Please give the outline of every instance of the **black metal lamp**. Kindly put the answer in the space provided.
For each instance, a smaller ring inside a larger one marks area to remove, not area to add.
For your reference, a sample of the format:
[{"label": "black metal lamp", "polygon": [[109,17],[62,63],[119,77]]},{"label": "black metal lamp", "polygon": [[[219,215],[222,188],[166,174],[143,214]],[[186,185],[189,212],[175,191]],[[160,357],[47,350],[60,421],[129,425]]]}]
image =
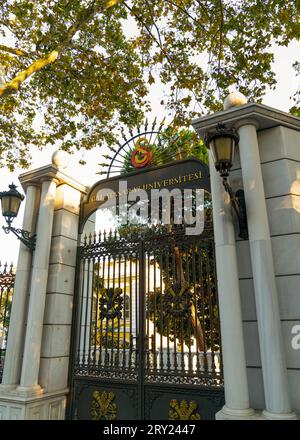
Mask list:
[{"label": "black metal lamp", "polygon": [[17,191],[17,187],[12,183],[9,187],[9,191],[0,192],[0,196],[1,202],[2,213],[6,220],[8,226],[3,226],[5,233],[13,232],[22,243],[26,245],[32,252],[35,247],[36,236],[30,236],[30,233],[21,229],[17,229],[11,226],[13,219],[17,217],[21,203],[24,199],[23,195]]},{"label": "black metal lamp", "polygon": [[205,135],[204,141],[207,148],[211,149],[214,160],[216,170],[218,171],[223,179],[223,183],[225,190],[229,193],[232,206],[238,218],[239,226],[240,230],[239,237],[245,240],[248,240],[248,231],[244,191],[240,189],[234,193],[227,180],[231,168],[233,163],[234,153],[235,147],[238,145],[239,139],[238,133],[233,129],[228,128],[223,124],[219,123],[217,126],[216,130],[209,132]]}]

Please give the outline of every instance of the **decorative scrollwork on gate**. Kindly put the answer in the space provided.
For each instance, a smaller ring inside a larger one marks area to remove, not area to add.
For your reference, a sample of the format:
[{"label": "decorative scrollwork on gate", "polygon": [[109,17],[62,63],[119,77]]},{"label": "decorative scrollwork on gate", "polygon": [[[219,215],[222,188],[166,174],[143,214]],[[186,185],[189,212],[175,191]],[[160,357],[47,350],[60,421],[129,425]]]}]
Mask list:
[{"label": "decorative scrollwork on gate", "polygon": [[187,402],[186,400],[182,400],[179,402],[175,399],[174,399],[170,401],[170,407],[172,408],[169,412],[169,420],[200,420],[201,418],[200,414],[195,411],[198,409],[198,404],[194,401]]},{"label": "decorative scrollwork on gate", "polygon": [[183,317],[187,315],[190,311],[192,303],[193,293],[189,290],[189,286],[186,282],[182,284],[178,282],[173,284],[169,284],[166,289],[164,296],[164,301],[165,309],[168,315],[172,315],[175,317]]},{"label": "decorative scrollwork on gate", "polygon": [[93,398],[91,406],[91,420],[115,420],[117,416],[117,406],[113,402],[115,398],[115,394],[113,392],[109,392],[103,391],[101,394],[98,390],[93,393]]},{"label": "decorative scrollwork on gate", "polygon": [[117,318],[121,319],[122,315],[123,305],[122,289],[118,288],[102,288],[100,291],[99,310],[100,308],[100,319],[102,320],[106,318],[109,319],[113,319]]}]

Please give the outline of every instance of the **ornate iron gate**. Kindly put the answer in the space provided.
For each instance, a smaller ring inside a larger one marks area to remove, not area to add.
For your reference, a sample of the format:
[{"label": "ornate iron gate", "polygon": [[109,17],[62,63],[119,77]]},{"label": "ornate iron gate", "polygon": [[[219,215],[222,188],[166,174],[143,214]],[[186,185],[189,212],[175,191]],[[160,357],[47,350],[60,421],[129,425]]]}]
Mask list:
[{"label": "ornate iron gate", "polygon": [[185,235],[180,227],[170,229],[162,228],[142,234],[134,233],[125,230],[107,234],[87,237],[78,251],[78,272],[76,306],[74,315],[73,356],[71,376],[70,411],[69,416],[76,419],[183,420],[212,419],[224,403],[219,323],[213,236],[212,230],[206,229],[201,236]]},{"label": "ornate iron gate", "polygon": [[8,266],[7,262],[2,267],[0,262],[0,382],[1,384],[4,364],[9,324],[10,313],[12,300],[13,290],[15,279],[15,274],[13,271],[13,265]]}]

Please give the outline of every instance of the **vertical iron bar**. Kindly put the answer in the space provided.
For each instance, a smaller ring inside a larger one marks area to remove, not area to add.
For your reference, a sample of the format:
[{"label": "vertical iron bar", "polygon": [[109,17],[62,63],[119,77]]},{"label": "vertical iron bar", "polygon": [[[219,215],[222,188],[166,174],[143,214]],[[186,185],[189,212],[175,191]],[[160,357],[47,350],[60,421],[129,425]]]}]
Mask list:
[{"label": "vertical iron bar", "polygon": [[154,324],[153,329],[154,327],[153,334],[153,357],[154,355],[153,362],[153,368],[154,372],[156,371],[157,367],[157,359],[156,340],[156,328],[157,312],[156,307],[157,309],[157,300],[156,281],[156,254],[155,256],[156,248],[153,252],[154,264],[153,263],[154,271],[154,286],[153,291],[154,289]]},{"label": "vertical iron bar", "polygon": [[[167,315],[166,319],[167,325],[167,371],[170,372],[171,370],[170,350],[170,333],[169,322],[169,318]],[[166,272],[167,276],[166,283],[168,289],[170,282],[169,272],[170,270],[170,261],[169,242],[167,246],[166,259]]]},{"label": "vertical iron bar", "polygon": [[124,256],[124,309],[123,328],[123,360],[122,364],[123,368],[126,368],[127,367],[126,356],[126,306],[127,308],[126,299],[127,277],[126,273],[127,265],[127,260],[126,262],[127,257],[125,253]]},{"label": "vertical iron bar", "polygon": [[214,344],[213,325],[213,313],[212,302],[212,298],[211,279],[210,281],[211,275],[210,255],[210,251],[209,247],[210,243],[208,241],[207,243],[207,257],[206,261],[208,278],[208,292],[209,314],[210,331],[211,359],[211,364],[212,374],[215,375],[215,371],[214,352]]},{"label": "vertical iron bar", "polygon": [[[173,313],[174,331],[174,354],[173,352],[174,360],[174,372],[177,372],[178,368],[177,355],[177,346],[176,342],[177,334],[176,330],[177,322],[177,318],[175,313],[174,312],[174,307],[173,309]],[[172,257],[172,264],[173,272],[172,277],[174,285],[177,281],[176,276],[176,271],[175,252],[173,248]]]},{"label": "vertical iron bar", "polygon": [[[111,355],[111,366],[113,369],[114,365],[114,341],[114,323],[115,319],[116,318],[112,317],[112,328],[111,330],[112,334],[112,338]],[[113,255],[113,294],[115,294],[115,269],[116,257],[117,256]]]},{"label": "vertical iron bar", "polygon": [[195,250],[195,246],[198,250],[198,255],[200,259],[199,250],[199,244],[195,243],[195,244],[192,248],[192,270],[193,286],[194,296],[195,320],[195,329],[196,351],[196,370],[197,376],[199,375],[200,371],[199,354],[198,333],[198,308],[197,293],[197,289],[196,284],[198,280],[196,278],[196,263],[195,261],[196,257]]},{"label": "vertical iron bar", "polygon": [[139,409],[138,414],[139,420],[144,420],[144,382],[145,378],[144,351],[145,325],[145,256],[144,243],[141,239],[139,247],[139,264],[140,262],[139,271],[139,336],[138,340],[139,348],[139,369],[138,374],[139,396]]},{"label": "vertical iron bar", "polygon": [[[104,319],[103,312],[100,313],[100,330],[99,347],[99,351],[98,368],[100,365],[103,366],[102,358],[103,348],[103,321]],[[102,291],[100,300],[102,300],[103,294],[105,287],[105,269],[106,255],[103,255],[102,258]]]},{"label": "vertical iron bar", "polygon": [[[146,368],[148,371],[151,369],[151,365],[150,344],[150,312],[149,312],[147,318],[146,330],[147,342],[147,349],[146,364]],[[149,311],[150,311],[150,263],[149,252],[146,252],[147,268],[147,283],[146,288],[148,307]],[[153,345],[151,343],[151,350],[153,349]]]},{"label": "vertical iron bar", "polygon": [[202,285],[201,294],[201,314],[202,322],[203,344],[203,348],[204,368],[204,372],[207,373],[208,371],[207,351],[206,344],[206,335],[205,314],[205,281],[203,273],[203,258],[207,255],[203,256],[203,250],[205,250],[204,244],[205,243],[201,242],[200,253],[201,251],[200,256],[199,269],[201,276],[201,287]]},{"label": "vertical iron bar", "polygon": [[93,256],[92,261],[92,283],[90,297],[91,297],[91,301],[90,308],[91,308],[90,313],[90,319],[89,323],[90,327],[89,336],[89,343],[88,360],[88,364],[90,368],[91,364],[91,357],[92,335],[93,329],[92,325],[93,321],[93,317],[94,297],[94,268],[95,260]]},{"label": "vertical iron bar", "polygon": [[160,372],[163,372],[164,368],[163,351],[163,328],[164,323],[163,306],[163,276],[162,278],[163,270],[163,252],[164,248],[165,247],[161,246],[160,253],[160,290],[160,340]]},{"label": "vertical iron bar", "polygon": [[[118,318],[118,325],[117,344],[117,366],[119,369],[120,363],[120,331],[121,319],[122,315],[121,314]],[[118,286],[120,290],[121,288],[121,254],[118,254]],[[124,309],[124,303],[123,305],[123,311]]]},{"label": "vertical iron bar", "polygon": [[132,263],[133,255],[131,252],[130,257],[130,271],[129,276],[130,280],[129,289],[129,300],[128,304],[129,310],[129,319],[130,323],[129,338],[129,366],[128,364],[129,369],[131,369],[132,363]]},{"label": "vertical iron bar", "polygon": [[[192,337],[191,320],[191,316],[188,321],[188,337],[189,341],[188,348],[188,368],[190,374],[192,371],[192,361],[191,344],[190,342]],[[186,262],[186,281],[190,290],[190,277],[189,262],[189,258],[190,246],[193,246],[189,242],[185,244]],[[184,252],[185,251],[182,251],[182,257]]]},{"label": "vertical iron bar", "polygon": [[87,261],[87,268],[88,266],[87,273],[87,282],[86,284],[87,286],[85,294],[86,295],[85,298],[86,298],[85,303],[85,310],[84,329],[84,336],[83,355],[83,365],[86,365],[86,341],[87,329],[88,309],[88,299],[89,285],[89,281],[90,263],[90,259],[88,256]]},{"label": "vertical iron bar", "polygon": [[96,277],[97,281],[96,292],[96,300],[95,305],[96,308],[95,313],[95,326],[94,345],[94,352],[93,356],[94,356],[93,364],[94,366],[96,365],[97,347],[98,326],[98,318],[99,298],[99,293],[100,273],[100,257],[98,254],[97,261],[97,273]]},{"label": "vertical iron bar", "polygon": [[139,328],[139,322],[138,320],[139,306],[140,308],[138,296],[139,292],[139,279],[140,275],[139,258],[139,249],[137,249],[135,254],[136,258],[135,269],[135,369],[139,368],[138,367],[138,343],[137,339]]},{"label": "vertical iron bar", "polygon": [[82,261],[81,260],[82,256],[81,251],[82,247],[78,246],[76,256],[75,288],[73,302],[72,327],[70,348],[70,366],[68,376],[68,385],[71,390],[67,397],[66,412],[66,419],[70,419],[74,416],[74,412],[76,407],[74,396],[75,390],[73,383],[73,379],[75,364],[80,365],[80,343],[81,335],[82,313],[82,305],[81,288],[80,279],[82,282],[84,281]]},{"label": "vertical iron bar", "polygon": [[[108,314],[109,310],[107,305],[106,323],[105,334],[105,351],[104,364],[105,368],[107,368],[109,363],[108,347],[109,341],[109,337],[108,339],[109,333],[109,319]],[[110,261],[111,255],[109,250],[108,256],[107,269],[107,294],[108,294],[110,286]]]}]

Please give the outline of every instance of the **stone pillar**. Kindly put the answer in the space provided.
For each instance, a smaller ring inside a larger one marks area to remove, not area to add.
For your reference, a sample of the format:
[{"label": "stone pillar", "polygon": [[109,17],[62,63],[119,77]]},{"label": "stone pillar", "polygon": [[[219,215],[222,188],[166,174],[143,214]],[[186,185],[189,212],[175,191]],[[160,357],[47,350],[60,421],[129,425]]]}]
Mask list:
[{"label": "stone pillar", "polygon": [[220,177],[215,168],[212,156],[210,151],[210,173],[213,208],[213,218],[215,235],[216,261],[218,285],[219,308],[221,328],[222,350],[223,365],[224,371],[225,405],[222,409],[216,416],[217,419],[250,419],[254,414],[254,410],[250,408],[245,356],[240,298],[238,273],[235,238],[229,197],[224,188]]},{"label": "stone pillar", "polygon": [[56,182],[54,179],[48,180],[42,182],[40,206],[38,215],[36,248],[34,254],[34,258],[31,282],[30,297],[26,330],[22,369],[20,385],[17,390],[26,394],[35,394],[41,392],[41,388],[38,384],[38,379],[40,360],[43,322],[45,306],[50,251],[56,186]]},{"label": "stone pillar", "polygon": [[296,419],[296,415],[292,412],[289,394],[284,349],[282,338],[277,289],[275,278],[273,258],[262,175],[256,129],[256,122],[244,119],[236,124],[240,137],[240,156],[247,212],[251,256],[259,333],[261,359],[263,374],[266,408],[263,413],[264,417],[270,419]]},{"label": "stone pillar", "polygon": [[[30,290],[25,283],[19,283],[20,294],[15,298],[30,297],[24,306],[24,316],[16,314],[9,330],[10,334],[25,334],[25,346],[22,341],[20,349],[13,346],[13,337],[7,355],[9,362],[6,366],[8,371],[15,352],[21,359],[18,369],[22,371],[15,380],[10,377],[10,382],[14,382],[15,387],[0,387],[0,420],[34,419],[39,420],[63,420],[65,416],[68,379],[70,340],[77,245],[78,245],[78,227],[81,196],[87,192],[86,187],[76,180],[65,170],[68,166],[68,155],[60,150],[52,155],[52,164],[24,173],[19,178],[24,189],[28,188],[27,193],[28,210],[25,213],[24,228],[33,231],[25,220],[34,222],[35,215],[28,209],[31,205],[30,186],[35,185],[41,188],[41,193],[37,223],[37,240],[32,262],[28,262],[28,278],[30,282]],[[17,372],[17,365],[12,366]],[[14,306],[16,310],[22,308]]]},{"label": "stone pillar", "polygon": [[[1,389],[12,389],[16,387],[20,380],[21,366],[21,362],[24,339],[26,308],[28,297],[30,273],[31,272],[32,254],[28,247],[27,247],[20,241],[20,246],[15,280],[9,330],[6,353]],[[22,229],[26,230],[32,235],[35,231],[37,208],[39,190],[37,186],[33,184],[29,184],[26,190],[26,201]]]}]

